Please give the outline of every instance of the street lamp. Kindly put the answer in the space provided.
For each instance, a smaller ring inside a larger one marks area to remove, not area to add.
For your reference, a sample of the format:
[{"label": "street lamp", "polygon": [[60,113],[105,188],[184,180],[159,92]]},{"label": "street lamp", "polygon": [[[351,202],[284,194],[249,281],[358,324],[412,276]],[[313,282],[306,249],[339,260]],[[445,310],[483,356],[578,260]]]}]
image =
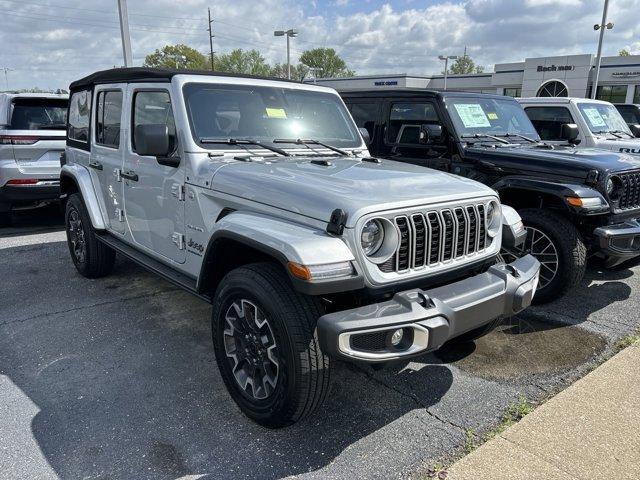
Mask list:
[{"label": "street lamp", "polygon": [[446,90],[447,88],[448,65],[448,63],[449,59],[454,60],[458,59],[458,56],[453,55],[447,56],[441,55],[437,58],[444,61],[445,62],[444,77],[444,86],[443,90]]},{"label": "street lamp", "polygon": [[605,0],[603,12],[602,23],[594,25],[594,31],[600,31],[597,55],[596,68],[594,81],[592,87],[591,98],[595,99],[597,95],[597,90],[599,79],[600,70],[601,64],[601,59],[602,47],[604,35],[605,30],[611,30],[615,25],[611,22],[607,23],[608,0]]},{"label": "street lamp", "polygon": [[287,78],[289,79],[291,78],[290,57],[290,37],[297,37],[298,32],[293,29],[290,29],[286,31],[280,30],[274,32],[274,36],[286,36],[287,54]]}]

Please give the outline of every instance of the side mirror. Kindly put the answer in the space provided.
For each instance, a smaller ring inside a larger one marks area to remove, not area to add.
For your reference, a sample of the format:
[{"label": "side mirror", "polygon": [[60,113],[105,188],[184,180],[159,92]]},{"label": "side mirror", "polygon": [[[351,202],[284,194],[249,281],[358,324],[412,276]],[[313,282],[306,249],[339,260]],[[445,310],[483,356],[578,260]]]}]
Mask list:
[{"label": "side mirror", "polygon": [[630,124],[629,127],[632,133],[636,138],[640,138],[640,124]]},{"label": "side mirror", "polygon": [[135,146],[135,150],[138,155],[145,156],[156,156],[159,164],[170,166],[177,166],[179,163],[179,158],[171,158],[167,157],[172,153],[172,148],[167,125],[163,124],[145,124],[143,125],[137,125],[134,132]]},{"label": "side mirror", "polygon": [[360,133],[366,146],[369,146],[371,143],[371,138],[367,129],[363,127],[360,127],[359,130]]},{"label": "side mirror", "polygon": [[429,124],[424,124],[420,126],[419,143],[422,144],[427,144],[440,143],[443,138],[443,130],[441,125]]},{"label": "side mirror", "polygon": [[560,136],[562,140],[566,140],[569,144],[576,145],[580,142],[577,139],[579,135],[579,130],[577,124],[562,124],[561,129]]}]

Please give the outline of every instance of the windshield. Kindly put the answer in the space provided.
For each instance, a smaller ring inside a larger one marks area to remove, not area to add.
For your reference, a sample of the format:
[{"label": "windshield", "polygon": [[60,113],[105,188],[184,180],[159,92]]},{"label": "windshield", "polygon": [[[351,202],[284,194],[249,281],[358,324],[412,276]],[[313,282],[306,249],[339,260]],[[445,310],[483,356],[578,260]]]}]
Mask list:
[{"label": "windshield", "polygon": [[615,132],[624,133],[630,136],[633,136],[626,123],[616,108],[610,104],[602,104],[579,102],[578,107],[591,132],[596,134],[601,133],[606,133]]},{"label": "windshield", "polygon": [[47,129],[66,130],[66,125],[67,109],[68,101],[64,99],[30,98],[17,98],[13,100],[13,108],[11,118],[10,128],[18,130],[30,130]]},{"label": "windshield", "polygon": [[[446,96],[444,100],[454,124],[457,134],[461,137],[468,137],[476,135],[507,136],[511,135],[515,136],[522,135],[534,140],[539,140],[540,138],[531,122],[522,108],[516,101],[508,98],[474,97],[466,97]],[[512,141],[523,141],[515,137]]]},{"label": "windshield", "polygon": [[276,139],[313,139],[337,147],[355,148],[361,146],[361,140],[358,132],[340,98],[336,94],[278,87],[206,84],[191,83],[184,86],[184,94],[192,131],[195,141],[209,149],[229,148],[228,145],[211,143],[215,140],[236,139],[249,139],[272,145]]}]

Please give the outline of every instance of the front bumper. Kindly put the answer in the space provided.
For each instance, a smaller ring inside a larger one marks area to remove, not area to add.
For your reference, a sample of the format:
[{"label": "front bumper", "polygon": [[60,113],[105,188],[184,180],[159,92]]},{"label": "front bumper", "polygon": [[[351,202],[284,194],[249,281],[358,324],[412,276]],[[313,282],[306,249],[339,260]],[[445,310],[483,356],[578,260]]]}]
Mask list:
[{"label": "front bumper", "polygon": [[[509,316],[517,313],[530,305],[537,286],[540,264],[534,257],[528,255],[508,265],[494,265],[486,272],[464,280],[429,290],[415,289],[397,293],[388,301],[324,315],[318,321],[317,327],[321,347],[329,356],[368,362],[382,362],[424,353],[438,349],[448,340],[484,325],[501,316]],[[398,329],[403,329],[403,339],[396,347],[390,342],[391,334]]]},{"label": "front bumper", "polygon": [[635,257],[640,256],[640,219],[633,219],[622,223],[600,227],[594,230],[594,235],[597,239],[598,246],[601,254],[605,257],[607,266],[614,266],[624,261]]}]

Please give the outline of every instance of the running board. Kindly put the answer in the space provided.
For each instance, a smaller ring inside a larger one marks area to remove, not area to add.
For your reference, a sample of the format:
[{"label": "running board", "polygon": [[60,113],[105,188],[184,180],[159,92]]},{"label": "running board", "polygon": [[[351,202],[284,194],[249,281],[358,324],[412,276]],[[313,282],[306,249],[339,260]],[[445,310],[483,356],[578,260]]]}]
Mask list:
[{"label": "running board", "polygon": [[174,269],[158,261],[146,254],[139,251],[108,233],[96,233],[97,240],[113,249],[117,252],[132,260],[153,273],[178,286],[199,298],[209,303],[213,303],[209,296],[198,293],[196,288],[197,280]]}]

